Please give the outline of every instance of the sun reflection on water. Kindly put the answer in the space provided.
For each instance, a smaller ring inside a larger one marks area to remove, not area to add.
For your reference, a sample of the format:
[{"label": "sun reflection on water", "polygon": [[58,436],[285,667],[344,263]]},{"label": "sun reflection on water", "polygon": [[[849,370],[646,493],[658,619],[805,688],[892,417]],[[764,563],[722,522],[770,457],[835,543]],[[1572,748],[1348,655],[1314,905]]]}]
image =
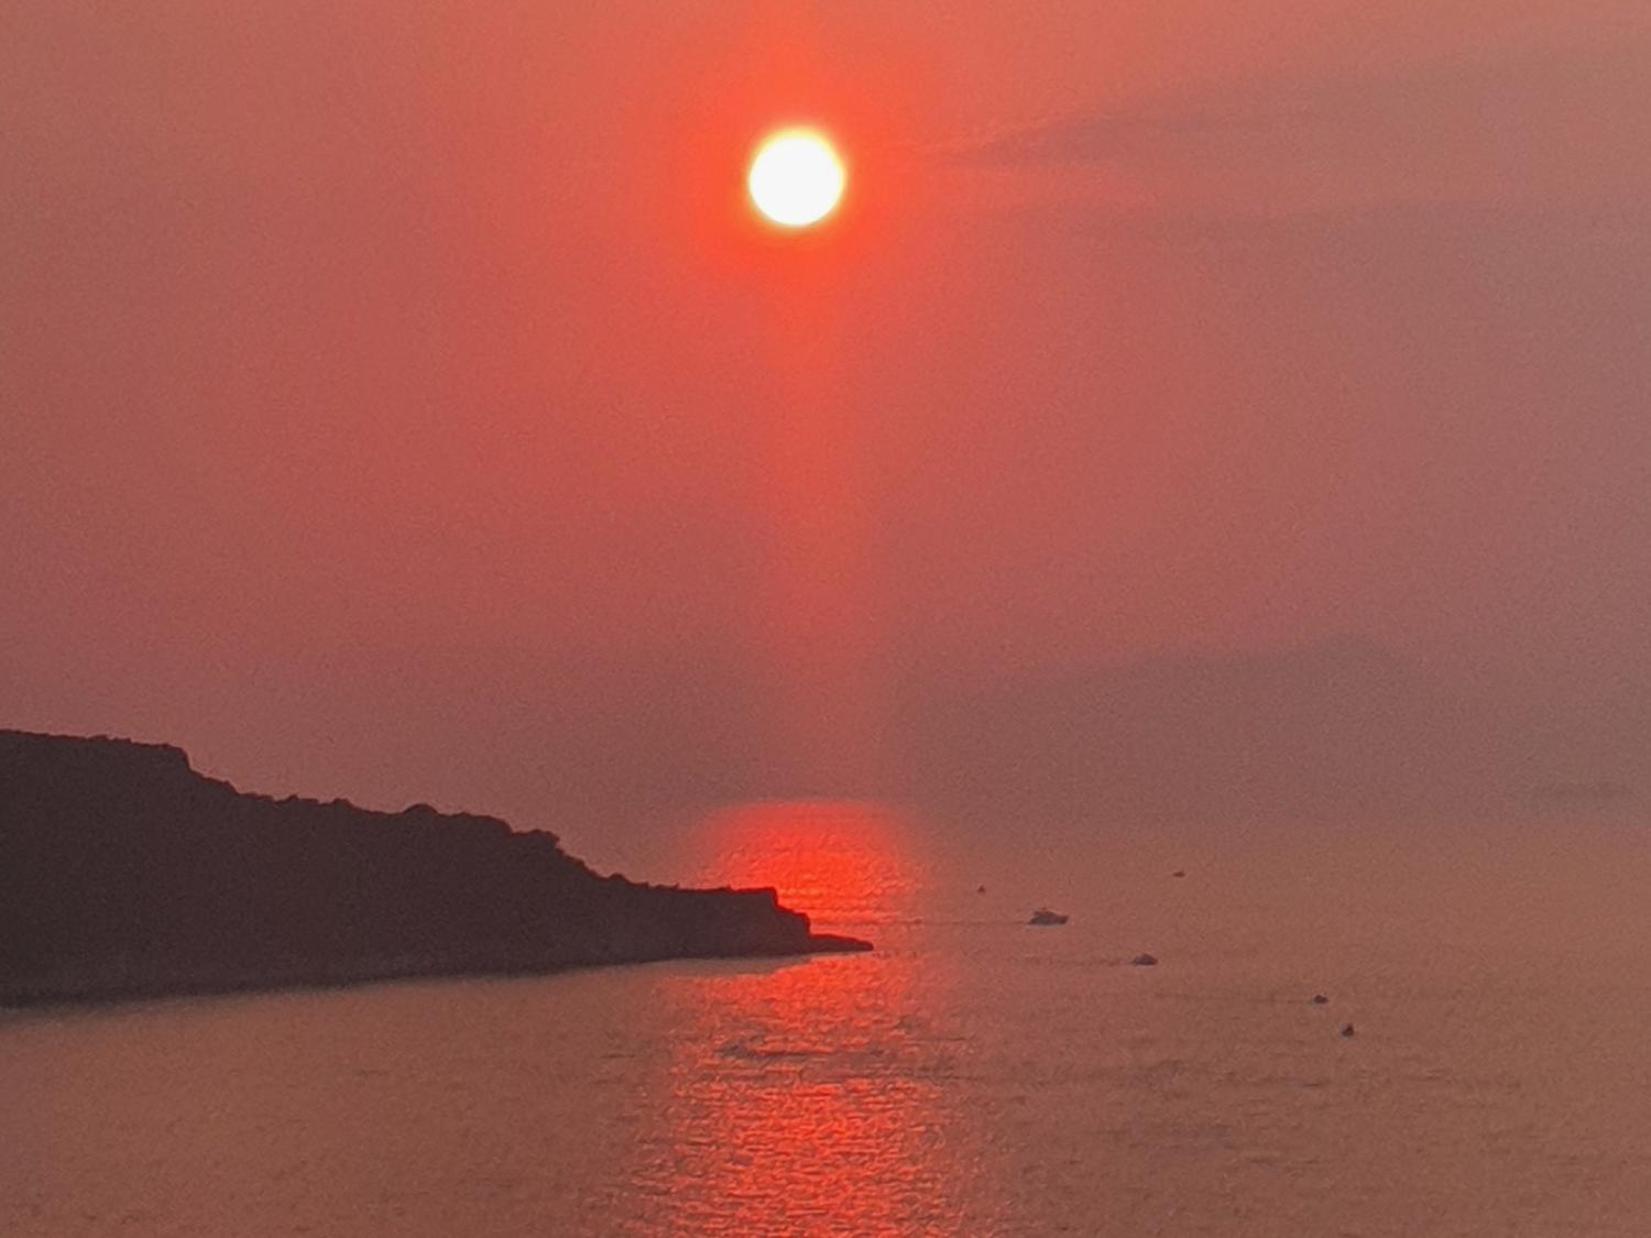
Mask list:
[{"label": "sun reflection on water", "polygon": [[[869,955],[819,957],[778,965],[715,964],[674,975],[663,990],[684,1033],[675,1041],[661,1137],[651,1149],[640,1185],[667,1198],[675,1232],[804,1233],[950,1232],[957,1224],[952,1202],[962,1198],[941,1115],[940,1088],[953,1073],[952,1046],[932,1029],[922,1011],[933,1008],[907,953],[886,948]],[[890,924],[904,912],[916,884],[898,820],[880,809],[844,804],[769,804],[722,812],[704,825],[700,882],[776,886],[784,902],[827,923]]]},{"label": "sun reflection on water", "polygon": [[825,924],[878,924],[910,915],[919,866],[909,828],[897,815],[881,806],[856,802],[804,801],[752,803],[724,810],[706,819],[693,835],[687,868],[699,885],[771,886],[777,889],[782,904]]}]

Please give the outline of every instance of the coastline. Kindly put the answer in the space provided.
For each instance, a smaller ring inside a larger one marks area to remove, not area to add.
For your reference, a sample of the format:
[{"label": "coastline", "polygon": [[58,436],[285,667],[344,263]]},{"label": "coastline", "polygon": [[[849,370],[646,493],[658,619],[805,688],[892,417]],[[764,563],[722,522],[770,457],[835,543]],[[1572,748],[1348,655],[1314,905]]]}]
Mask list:
[{"label": "coastline", "polygon": [[182,998],[272,994],[284,992],[321,991],[421,980],[522,979],[591,970],[680,962],[803,959],[817,955],[867,953],[876,949],[870,941],[845,935],[814,933],[802,948],[788,947],[764,950],[659,953],[620,957],[509,963],[432,961],[317,972],[266,973],[261,975],[176,977],[168,980],[76,984],[70,981],[53,984],[0,984],[0,1011],[37,1011],[55,1008],[95,1008]]},{"label": "coastline", "polygon": [[594,872],[545,831],[518,832],[496,817],[444,813],[421,803],[392,814],[334,802],[250,795],[194,771],[182,749],[103,737],[83,738],[0,731],[0,1007],[101,1004],[179,996],[336,987],[400,979],[543,975],[579,968],[692,959],[778,958],[871,950],[871,942],[813,931],[808,917],[781,906],[775,889],[697,889],[645,884]]}]

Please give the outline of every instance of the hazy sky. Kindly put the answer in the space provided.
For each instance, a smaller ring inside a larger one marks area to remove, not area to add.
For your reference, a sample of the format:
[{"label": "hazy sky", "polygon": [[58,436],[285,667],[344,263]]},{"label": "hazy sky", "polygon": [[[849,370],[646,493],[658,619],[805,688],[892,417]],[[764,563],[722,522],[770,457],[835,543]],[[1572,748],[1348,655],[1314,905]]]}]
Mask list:
[{"label": "hazy sky", "polygon": [[[1353,0],[727,3],[100,3],[0,0],[0,724],[183,742],[205,768],[257,789],[468,805],[554,826],[759,793],[843,789],[939,671],[983,683],[1182,650],[1256,649],[1356,636],[1459,675],[1565,683],[1645,701],[1651,657],[1651,15],[1643,0],[1448,0],[1392,7]],[[794,118],[831,127],[855,169],[848,207],[823,237],[779,244],[749,219],[738,184],[753,138]]]}]

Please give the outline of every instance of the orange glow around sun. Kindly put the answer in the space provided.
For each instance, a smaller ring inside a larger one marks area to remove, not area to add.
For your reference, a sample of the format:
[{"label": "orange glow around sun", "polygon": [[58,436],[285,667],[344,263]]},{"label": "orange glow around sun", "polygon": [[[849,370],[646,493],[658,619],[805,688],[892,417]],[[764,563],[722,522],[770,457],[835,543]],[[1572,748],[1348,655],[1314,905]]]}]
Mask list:
[{"label": "orange glow around sun", "polygon": [[771,134],[762,141],[750,163],[745,183],[752,203],[764,218],[783,228],[802,229],[821,223],[837,208],[847,184],[847,172],[843,161],[829,138],[813,129],[795,128]]}]

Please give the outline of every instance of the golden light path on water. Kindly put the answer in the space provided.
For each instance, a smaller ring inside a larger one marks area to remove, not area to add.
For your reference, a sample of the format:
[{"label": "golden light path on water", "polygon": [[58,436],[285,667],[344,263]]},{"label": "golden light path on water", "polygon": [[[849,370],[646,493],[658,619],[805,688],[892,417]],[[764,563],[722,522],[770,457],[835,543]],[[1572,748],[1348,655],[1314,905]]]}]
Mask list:
[{"label": "golden light path on water", "polygon": [[[640,1177],[671,1200],[674,1232],[809,1233],[893,1233],[909,1227],[917,1217],[942,1226],[963,1200],[961,1167],[934,1145],[947,1128],[932,1047],[923,1044],[920,986],[909,956],[885,949],[878,954],[824,957],[762,969],[730,968],[670,990],[684,1034],[675,1040],[664,1118],[670,1137]],[[776,803],[741,806],[711,817],[696,835],[703,854],[694,874],[700,884],[775,885],[783,904],[810,914],[827,927],[871,936],[908,907],[917,882],[905,824],[877,806],[849,803]]]},{"label": "golden light path on water", "polygon": [[852,801],[775,801],[736,805],[713,814],[695,828],[687,865],[695,885],[774,886],[783,905],[834,925],[875,922],[899,915],[918,888],[920,865],[913,827],[891,810],[878,804]]}]

